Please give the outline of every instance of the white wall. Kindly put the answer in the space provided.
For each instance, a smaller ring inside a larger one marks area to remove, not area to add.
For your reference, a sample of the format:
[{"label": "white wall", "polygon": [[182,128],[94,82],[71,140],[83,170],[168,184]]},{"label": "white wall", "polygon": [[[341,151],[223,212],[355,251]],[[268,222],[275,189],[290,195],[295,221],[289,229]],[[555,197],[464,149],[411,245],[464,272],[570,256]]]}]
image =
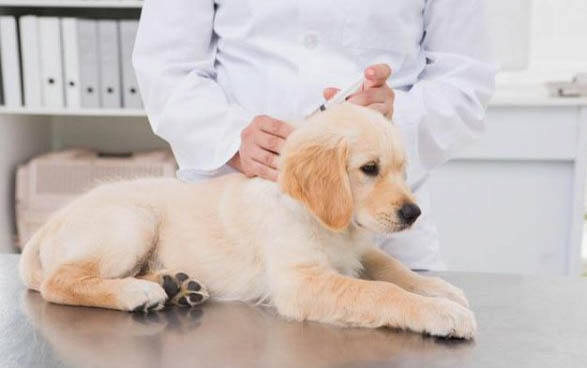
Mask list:
[{"label": "white wall", "polygon": [[533,17],[531,33],[531,67],[538,67],[542,65],[582,65],[587,73],[587,0],[534,0],[533,11]]},{"label": "white wall", "polygon": [[52,119],[53,131],[53,149],[58,149],[74,147],[84,147],[106,152],[132,152],[168,147],[167,143],[153,134],[146,118],[134,118],[120,117],[104,118],[82,117],[56,117]]},{"label": "white wall", "polygon": [[[532,83],[559,80],[570,80],[576,74],[580,72],[587,72],[587,0],[533,0],[530,10],[531,16],[529,37],[528,66],[523,70],[504,70],[498,77],[498,83],[525,82]],[[498,54],[506,55],[519,53],[521,46],[515,43],[520,37],[518,33],[524,33],[522,26],[516,23],[507,30],[496,28],[496,9],[504,9],[502,17],[508,17],[507,9],[516,9],[515,3],[519,9],[528,0],[487,0],[488,4],[490,23],[490,29],[498,38],[495,48]],[[516,15],[512,13],[511,17]]]},{"label": "white wall", "polygon": [[13,235],[15,231],[14,210],[14,179],[17,165],[25,163],[29,159],[38,154],[45,152],[51,148],[51,126],[41,117],[29,117],[11,116],[5,115],[0,121],[0,146],[1,150],[0,161],[0,204],[0,253],[15,251],[13,244]]}]

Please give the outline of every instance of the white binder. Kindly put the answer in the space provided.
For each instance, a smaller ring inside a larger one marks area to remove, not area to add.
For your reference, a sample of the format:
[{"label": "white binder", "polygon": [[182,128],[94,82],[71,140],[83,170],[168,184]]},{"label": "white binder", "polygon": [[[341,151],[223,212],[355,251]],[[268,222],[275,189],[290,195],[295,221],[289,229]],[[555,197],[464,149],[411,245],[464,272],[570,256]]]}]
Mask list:
[{"label": "white binder", "polygon": [[62,48],[60,22],[58,17],[39,17],[39,28],[41,44],[41,66],[43,86],[44,104],[47,107],[61,108],[65,106],[62,60]]},{"label": "white binder", "polygon": [[101,78],[100,82],[101,86],[100,91],[102,107],[109,108],[120,108],[122,100],[121,95],[120,59],[119,50],[118,23],[114,20],[98,20],[98,25],[100,60],[100,74]]},{"label": "white binder", "polygon": [[23,79],[24,105],[28,107],[41,107],[44,105],[43,98],[43,86],[41,76],[40,41],[40,37],[37,16],[23,16],[19,18],[20,39]]},{"label": "white binder", "polygon": [[96,108],[100,107],[100,84],[98,52],[98,38],[97,21],[88,19],[77,19],[77,30],[79,65],[79,70],[81,89],[81,106],[88,108]]},{"label": "white binder", "polygon": [[19,56],[16,20],[14,16],[0,16],[0,48],[1,60],[0,62],[2,74],[2,82],[4,102],[5,106],[14,107],[18,107],[22,106],[22,98]]},{"label": "white binder", "polygon": [[65,101],[68,108],[73,109],[81,107],[81,96],[80,73],[79,55],[78,44],[77,19],[73,18],[62,18],[61,21],[62,30],[63,48],[65,91]]},{"label": "white binder", "polygon": [[124,108],[131,108],[140,109],[142,104],[135,72],[132,63],[132,55],[139,22],[136,20],[120,20],[120,36],[121,52],[122,72],[123,104]]}]

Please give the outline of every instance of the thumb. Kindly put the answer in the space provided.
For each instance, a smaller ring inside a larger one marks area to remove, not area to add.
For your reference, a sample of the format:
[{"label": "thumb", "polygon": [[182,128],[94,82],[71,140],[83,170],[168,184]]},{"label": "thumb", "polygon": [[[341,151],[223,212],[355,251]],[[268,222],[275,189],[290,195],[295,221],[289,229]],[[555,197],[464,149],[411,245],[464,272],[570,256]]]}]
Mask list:
[{"label": "thumb", "polygon": [[330,87],[331,88],[325,88],[323,91],[323,95],[326,100],[330,100],[339,90],[338,88],[334,88]]}]

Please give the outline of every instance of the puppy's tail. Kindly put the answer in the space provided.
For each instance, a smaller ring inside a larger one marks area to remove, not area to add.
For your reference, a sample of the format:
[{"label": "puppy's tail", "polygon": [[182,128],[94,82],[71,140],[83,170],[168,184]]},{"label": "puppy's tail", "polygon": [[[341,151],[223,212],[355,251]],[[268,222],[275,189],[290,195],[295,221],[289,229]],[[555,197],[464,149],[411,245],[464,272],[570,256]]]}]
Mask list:
[{"label": "puppy's tail", "polygon": [[34,234],[24,247],[20,260],[19,270],[21,279],[27,288],[39,291],[42,280],[42,267],[40,261],[40,255],[39,253],[41,244],[47,229],[47,224],[45,224]]}]

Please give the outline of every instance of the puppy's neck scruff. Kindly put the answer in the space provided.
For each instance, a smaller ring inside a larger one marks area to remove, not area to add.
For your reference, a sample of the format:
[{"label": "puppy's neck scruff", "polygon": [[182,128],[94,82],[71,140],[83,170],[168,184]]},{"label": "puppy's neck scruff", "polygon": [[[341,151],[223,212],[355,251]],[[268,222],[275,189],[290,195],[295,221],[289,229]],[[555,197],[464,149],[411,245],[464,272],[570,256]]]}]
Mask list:
[{"label": "puppy's neck scruff", "polygon": [[356,229],[379,233],[389,233],[403,230],[410,226],[420,213],[404,180],[405,158],[396,128],[381,113],[359,106],[345,103],[313,116],[301,124],[296,124],[300,127],[290,135],[285,144],[280,165],[279,187],[282,192],[302,204],[321,225],[334,232],[344,232]]}]

